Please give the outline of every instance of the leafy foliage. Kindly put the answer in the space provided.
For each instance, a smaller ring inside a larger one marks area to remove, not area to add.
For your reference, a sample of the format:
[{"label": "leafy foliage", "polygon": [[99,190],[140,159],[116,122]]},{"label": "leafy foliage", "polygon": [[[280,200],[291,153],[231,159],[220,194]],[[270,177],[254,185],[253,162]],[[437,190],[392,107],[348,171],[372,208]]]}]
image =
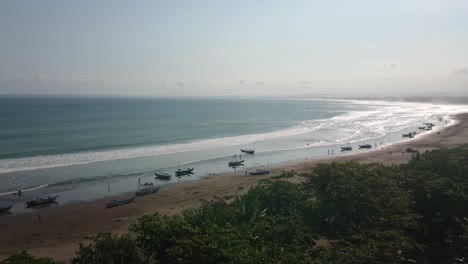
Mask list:
[{"label": "leafy foliage", "polygon": [[49,258],[38,258],[33,256],[25,251],[22,252],[17,254],[14,254],[10,256],[10,257],[0,262],[0,264],[52,264],[56,263]]},{"label": "leafy foliage", "polygon": [[124,263],[132,263],[139,264],[148,263],[148,260],[143,256],[134,239],[129,235],[125,235],[119,236],[108,233],[101,233],[94,238],[93,244],[85,246],[81,243],[79,249],[77,252],[77,257],[72,260],[71,263],[76,264],[90,264],[107,263],[111,264]]},{"label": "leafy foliage", "polygon": [[[205,202],[198,208],[185,210],[181,215],[171,216],[156,214],[143,216],[131,227],[128,235],[118,236],[102,233],[88,246],[81,245],[76,257],[71,263],[294,263],[462,263],[468,260],[468,151],[462,148],[449,150],[439,150],[422,154],[416,153],[408,164],[390,167],[377,164],[339,163],[317,165],[307,176],[303,184],[295,184],[281,180],[295,176],[295,172],[286,172],[269,180],[262,180],[246,194],[230,199],[229,203],[220,198]],[[315,242],[323,236],[330,246],[318,247]]]}]

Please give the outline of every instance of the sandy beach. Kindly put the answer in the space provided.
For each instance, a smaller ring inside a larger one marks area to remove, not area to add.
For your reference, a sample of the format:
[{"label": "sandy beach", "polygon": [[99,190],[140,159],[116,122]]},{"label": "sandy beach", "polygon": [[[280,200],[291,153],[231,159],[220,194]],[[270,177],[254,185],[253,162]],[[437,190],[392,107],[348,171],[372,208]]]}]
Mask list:
[{"label": "sandy beach", "polygon": [[[307,172],[318,163],[338,161],[338,162],[353,161],[370,163],[399,164],[406,162],[411,158],[411,153],[401,153],[409,147],[423,152],[431,149],[456,147],[468,143],[468,114],[461,114],[453,118],[458,120],[455,124],[442,130],[402,142],[383,146],[383,149],[377,149],[355,154],[328,156],[324,158],[293,161],[271,166],[272,174],[264,176],[249,176],[242,173],[233,173],[222,175],[211,175],[199,180],[180,183],[163,187],[157,194],[137,198],[133,203],[125,206],[109,209],[104,209],[104,204],[110,199],[102,199],[89,202],[80,202],[49,208],[44,208],[36,212],[14,215],[0,215],[0,259],[4,258],[10,254],[24,250],[38,256],[50,257],[58,261],[66,261],[73,257],[79,243],[85,243],[89,241],[89,237],[99,232],[123,233],[139,216],[156,212],[170,215],[179,213],[181,210],[199,205],[202,200],[209,200],[216,196],[221,197],[236,195],[246,191],[260,180],[276,175],[282,171],[294,170],[298,172]],[[292,180],[300,181],[302,177],[298,176]]]}]

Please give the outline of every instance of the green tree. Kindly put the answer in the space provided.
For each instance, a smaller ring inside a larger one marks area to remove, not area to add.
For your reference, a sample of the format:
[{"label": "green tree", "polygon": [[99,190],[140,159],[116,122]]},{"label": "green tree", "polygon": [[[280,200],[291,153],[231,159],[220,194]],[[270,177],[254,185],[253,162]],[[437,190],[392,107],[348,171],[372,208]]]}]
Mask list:
[{"label": "green tree", "polygon": [[52,264],[57,263],[48,258],[38,258],[31,255],[25,251],[20,252],[22,253],[14,254],[12,255],[8,258],[0,262],[0,264]]},{"label": "green tree", "polygon": [[80,244],[79,250],[76,252],[77,256],[70,262],[74,264],[102,264],[106,263],[111,264],[129,263],[136,264],[140,264],[149,263],[149,259],[143,255],[136,242],[131,236],[127,234],[119,236],[108,233],[101,233],[96,236],[90,245],[86,245]]}]

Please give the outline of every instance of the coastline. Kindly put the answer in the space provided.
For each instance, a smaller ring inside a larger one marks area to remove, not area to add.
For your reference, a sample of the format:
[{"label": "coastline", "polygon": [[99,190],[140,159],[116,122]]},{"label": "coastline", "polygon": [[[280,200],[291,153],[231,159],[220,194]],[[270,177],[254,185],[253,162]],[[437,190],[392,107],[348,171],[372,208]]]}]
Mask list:
[{"label": "coastline", "polygon": [[[134,203],[124,206],[111,209],[104,209],[104,205],[110,198],[99,199],[88,202],[77,202],[57,207],[44,208],[37,212],[32,212],[19,215],[0,216],[0,259],[4,258],[10,254],[23,250],[27,250],[35,255],[52,257],[59,261],[65,261],[70,259],[78,248],[78,243],[86,243],[88,237],[100,232],[124,233],[137,217],[155,212],[172,215],[179,213],[184,209],[194,207],[200,204],[202,199],[209,200],[216,196],[221,197],[235,195],[245,192],[259,180],[271,177],[284,170],[294,170],[298,172],[306,172],[319,163],[338,161],[339,162],[354,161],[370,163],[382,163],[388,165],[406,163],[411,157],[410,153],[398,152],[410,148],[416,149],[422,152],[433,149],[457,147],[463,144],[468,144],[468,113],[455,115],[453,118],[461,122],[461,127],[456,123],[441,130],[408,140],[383,146],[383,149],[375,149],[364,152],[285,162],[270,166],[272,174],[264,176],[249,176],[242,173],[229,173],[213,176],[208,176],[196,181],[189,181],[165,186],[156,194],[138,198]],[[291,180],[300,181],[301,177],[297,176]],[[38,212],[42,216],[39,222]],[[117,197],[126,197],[126,195],[121,195]]]}]

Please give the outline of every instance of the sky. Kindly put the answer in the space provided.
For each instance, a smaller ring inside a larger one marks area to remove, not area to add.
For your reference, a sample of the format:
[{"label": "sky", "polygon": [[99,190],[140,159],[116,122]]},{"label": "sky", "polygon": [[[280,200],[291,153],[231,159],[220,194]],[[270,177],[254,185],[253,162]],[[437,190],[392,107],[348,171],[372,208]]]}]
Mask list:
[{"label": "sky", "polygon": [[450,95],[468,95],[468,0],[343,0],[237,1],[176,0],[168,1],[146,0],[134,1],[106,0],[97,1],[21,0],[1,0],[0,5],[0,94],[139,96],[160,96],[259,95],[264,96],[313,94],[383,95],[444,93]]}]

